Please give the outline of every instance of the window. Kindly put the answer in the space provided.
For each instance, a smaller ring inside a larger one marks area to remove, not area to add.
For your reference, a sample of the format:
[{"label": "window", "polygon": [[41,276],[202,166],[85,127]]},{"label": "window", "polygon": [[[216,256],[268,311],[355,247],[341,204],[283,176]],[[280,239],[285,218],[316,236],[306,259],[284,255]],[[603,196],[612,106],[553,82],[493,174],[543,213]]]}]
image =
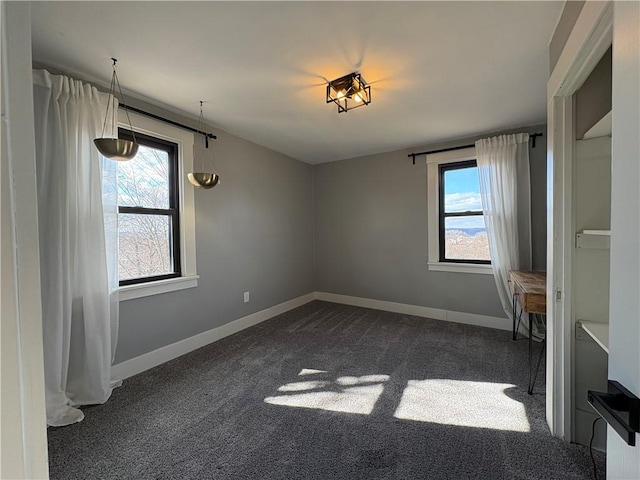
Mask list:
[{"label": "window", "polygon": [[[192,170],[194,135],[187,131],[149,117],[129,112],[131,122],[140,147],[137,156],[129,162],[108,162],[117,169],[117,183],[116,187],[105,184],[103,188],[117,192],[118,206],[120,301],[126,301],[141,297],[165,293],[197,286],[194,195],[193,188],[188,182],[187,173]],[[126,114],[121,108],[118,113],[120,126],[128,128],[118,133],[124,138],[130,138]]]},{"label": "window", "polygon": [[439,262],[448,262],[490,264],[490,256],[486,229],[482,209],[479,188],[479,181],[476,160],[465,161],[443,164],[439,165]]},{"label": "window", "polygon": [[[181,276],[178,181],[178,144],[138,133],[136,139],[140,146],[137,155],[133,160],[120,163],[117,169],[118,215],[118,235],[119,243],[118,252],[120,285],[128,285],[177,277]],[[133,139],[131,133],[120,128],[119,133],[120,138]]]},{"label": "window", "polygon": [[430,270],[470,273],[492,274],[486,231],[480,200],[478,171],[475,156],[475,147],[448,151],[427,155],[428,233],[428,266]]}]

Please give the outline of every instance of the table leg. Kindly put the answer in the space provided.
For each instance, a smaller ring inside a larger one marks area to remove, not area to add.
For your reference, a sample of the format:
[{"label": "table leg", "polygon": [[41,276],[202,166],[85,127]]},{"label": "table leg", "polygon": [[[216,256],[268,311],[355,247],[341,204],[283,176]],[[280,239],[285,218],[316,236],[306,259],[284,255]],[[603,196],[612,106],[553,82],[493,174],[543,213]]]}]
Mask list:
[{"label": "table leg", "polygon": [[520,308],[519,314],[517,308],[517,303],[516,303],[514,308],[515,316],[517,316],[517,321],[515,320],[514,319],[515,323],[513,333],[513,340],[517,340],[518,331],[524,309]]},{"label": "table leg", "polygon": [[528,394],[532,394],[533,389],[532,384],[532,350],[533,346],[532,331],[532,325],[533,313],[528,313],[529,321],[529,327],[528,350],[528,361],[529,371]]},{"label": "table leg", "polygon": [[537,362],[534,373],[532,371],[533,349],[532,328],[532,324],[533,314],[530,313],[529,316],[529,379],[529,383],[528,394],[532,395],[536,381],[539,370],[540,364],[546,348],[546,334]]},{"label": "table leg", "polygon": [[517,294],[513,293],[512,298],[512,340],[516,340],[517,335],[516,326],[516,295]]}]

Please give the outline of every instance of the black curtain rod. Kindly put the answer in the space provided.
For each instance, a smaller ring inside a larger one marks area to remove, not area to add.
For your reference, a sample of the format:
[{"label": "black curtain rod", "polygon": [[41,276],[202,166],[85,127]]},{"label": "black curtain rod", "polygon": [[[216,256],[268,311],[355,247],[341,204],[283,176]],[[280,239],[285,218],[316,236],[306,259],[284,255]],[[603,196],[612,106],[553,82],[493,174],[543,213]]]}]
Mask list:
[{"label": "black curtain rod", "polygon": [[[432,154],[463,149],[470,148],[475,146],[475,144],[469,144],[471,145],[466,145],[427,151],[408,154],[408,157],[411,157],[413,161],[413,164],[415,164],[415,157],[421,155]],[[532,139],[532,148],[536,148],[536,138],[543,135],[543,133],[534,133],[530,134],[529,138]]]},{"label": "black curtain rod", "polygon": [[134,112],[175,126],[192,132],[200,134],[204,136],[208,139],[217,139],[217,136],[213,134],[201,131],[191,127],[162,117],[142,110],[128,105],[120,105],[120,108]]}]

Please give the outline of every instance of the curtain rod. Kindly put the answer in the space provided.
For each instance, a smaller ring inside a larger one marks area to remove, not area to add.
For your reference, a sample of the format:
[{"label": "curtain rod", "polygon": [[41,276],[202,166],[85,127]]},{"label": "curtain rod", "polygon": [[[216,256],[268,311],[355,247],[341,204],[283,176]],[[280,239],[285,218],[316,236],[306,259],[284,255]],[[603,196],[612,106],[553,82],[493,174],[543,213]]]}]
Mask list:
[{"label": "curtain rod", "polygon": [[192,132],[200,134],[204,136],[208,139],[217,139],[217,136],[213,134],[201,131],[191,127],[174,121],[142,110],[128,105],[119,105],[119,107],[136,113],[150,117],[155,119],[175,126]]},{"label": "curtain rod", "polygon": [[[476,144],[466,145],[453,147],[421,152],[413,153],[408,154],[408,157],[411,157],[415,166],[415,157],[422,155],[440,153],[444,152],[457,150],[474,147]],[[532,148],[536,148],[536,138],[543,135],[543,133],[534,133],[529,135],[529,138],[532,139]]]},{"label": "curtain rod", "polygon": [[[198,130],[194,128],[174,121],[125,104],[119,104],[119,108],[120,108],[153,118],[160,121],[164,122],[189,131],[203,135],[208,139],[217,139],[216,135]],[[66,72],[57,67],[50,66],[46,64],[39,64],[39,62],[34,62],[34,68],[39,68],[44,69],[52,73],[55,73],[67,76],[71,78],[76,78],[76,76]],[[101,88],[103,87],[98,87],[102,92],[106,91]]]}]

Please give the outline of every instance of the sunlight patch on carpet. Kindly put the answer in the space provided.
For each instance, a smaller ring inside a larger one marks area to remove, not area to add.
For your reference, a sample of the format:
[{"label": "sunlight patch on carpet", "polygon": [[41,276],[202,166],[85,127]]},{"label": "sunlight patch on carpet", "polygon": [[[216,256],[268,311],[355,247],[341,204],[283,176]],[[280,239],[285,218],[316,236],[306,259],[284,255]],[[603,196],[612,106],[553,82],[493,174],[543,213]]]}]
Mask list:
[{"label": "sunlight patch on carpet", "polygon": [[328,372],[324,370],[308,369],[302,369],[298,375],[300,376],[316,374],[325,373],[327,373]]},{"label": "sunlight patch on carpet", "polygon": [[446,379],[431,379],[427,380],[409,380],[394,415],[398,419],[410,420],[458,426],[525,432],[530,432],[530,426],[523,403],[508,397],[505,390],[516,386],[511,384],[450,380]]},{"label": "sunlight patch on carpet", "polygon": [[[389,375],[366,375],[361,377],[351,376],[340,377],[334,381],[328,380],[307,381],[288,383],[276,389],[284,395],[280,395],[266,398],[264,400],[267,404],[301,408],[319,409],[329,411],[367,415],[371,413],[384,389],[383,383],[389,380]],[[325,372],[315,371],[319,373]]]}]

